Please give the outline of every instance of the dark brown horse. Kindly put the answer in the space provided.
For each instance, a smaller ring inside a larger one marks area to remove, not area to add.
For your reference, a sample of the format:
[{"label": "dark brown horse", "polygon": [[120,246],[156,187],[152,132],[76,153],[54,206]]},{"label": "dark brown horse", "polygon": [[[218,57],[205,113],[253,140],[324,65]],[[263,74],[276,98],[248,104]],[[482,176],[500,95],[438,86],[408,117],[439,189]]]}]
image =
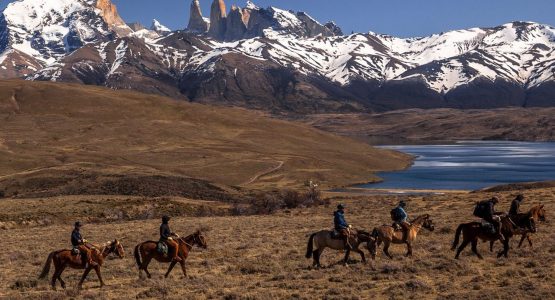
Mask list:
[{"label": "dark brown horse", "polygon": [[45,279],[49,274],[51,263],[53,262],[55,268],[51,283],[53,289],[56,289],[56,280],[60,281],[61,286],[65,289],[66,285],[61,276],[64,270],[68,267],[75,269],[85,269],[77,288],[81,289],[84,281],[92,269],[94,269],[100,282],[101,288],[105,285],[102,278],[100,270],[107,256],[113,253],[117,254],[119,258],[123,258],[125,253],[122,244],[117,239],[100,246],[92,246],[92,251],[93,261],[98,264],[95,266],[89,266],[85,268],[86,264],[83,260],[81,255],[74,255],[71,250],[60,250],[51,252],[48,257],[41,274],[39,275],[39,279]]},{"label": "dark brown horse", "polygon": [[[483,259],[483,258],[478,252],[477,248],[478,240],[480,239],[484,241],[495,241],[499,239],[498,235],[491,232],[491,230],[484,227],[481,222],[461,223],[458,227],[455,234],[455,238],[452,246],[452,250],[458,250],[454,258],[458,259],[463,249],[470,243],[472,247],[472,252],[478,256],[478,258]],[[536,232],[534,221],[530,218],[526,219],[524,224],[526,229],[522,229],[514,224],[510,218],[506,215],[501,216],[501,225],[500,229],[504,239],[503,244],[504,248],[497,255],[498,258],[502,256],[508,257],[509,245],[510,239],[521,230],[526,230],[532,232]],[[461,232],[463,236],[463,240],[460,246],[458,247]]]},{"label": "dark brown horse", "polygon": [[393,227],[389,225],[385,225],[375,228],[372,233],[372,238],[373,236],[375,241],[367,244],[368,250],[372,253],[374,258],[378,248],[383,242],[384,244],[383,252],[391,259],[392,257],[389,251],[390,244],[406,244],[407,248],[406,256],[408,257],[412,256],[412,246],[420,230],[423,228],[433,231],[435,227],[432,220],[428,214],[417,217],[410,225],[410,228],[405,240],[403,238],[403,232],[399,231],[395,231]]},{"label": "dark brown horse", "polygon": [[[528,219],[532,219],[535,225],[541,222],[545,222],[546,218],[545,219],[546,211],[543,205],[540,204],[535,206],[530,209],[528,213],[520,213],[515,216],[512,216],[511,219],[516,225],[522,228],[525,228]],[[530,235],[531,232],[527,230],[521,230],[516,232],[515,231],[515,235],[521,235],[521,238],[518,247],[521,247],[526,238],[531,248],[533,245]],[[495,240],[490,242],[490,251],[493,251],[493,247]]]},{"label": "dark brown horse", "polygon": [[[307,247],[306,258],[313,258],[313,266],[317,267],[321,267],[320,258],[325,248],[328,248],[340,251],[345,250],[345,256],[343,260],[343,264],[347,265],[351,250],[349,249],[345,249],[345,245],[343,239],[336,239],[332,238],[333,232],[329,230],[323,230],[318,232],[317,232],[310,235]],[[352,250],[360,254],[362,261],[366,262],[365,254],[358,248],[361,243],[374,241],[368,232],[354,230],[352,236],[349,240]]]},{"label": "dark brown horse", "polygon": [[[159,262],[166,263],[171,263],[165,275],[166,279],[167,278],[177,263],[168,255],[161,254],[157,249],[158,242],[152,241],[148,241],[140,244],[135,247],[134,252],[135,259],[140,272],[143,271],[147,274],[148,278],[151,278],[151,274],[148,270],[148,266],[153,258],[154,259]],[[184,276],[187,277],[186,271],[185,262],[193,246],[196,245],[202,248],[206,249],[207,245],[204,237],[200,231],[195,232],[195,233],[183,238],[174,239],[178,242],[178,255],[181,259],[180,263]]]}]

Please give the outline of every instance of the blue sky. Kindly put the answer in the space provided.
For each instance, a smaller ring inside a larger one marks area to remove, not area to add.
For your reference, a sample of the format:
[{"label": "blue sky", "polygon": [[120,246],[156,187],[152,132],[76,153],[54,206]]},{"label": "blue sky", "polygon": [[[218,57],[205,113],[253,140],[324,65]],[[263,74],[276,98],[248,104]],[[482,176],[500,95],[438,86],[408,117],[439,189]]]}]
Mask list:
[{"label": "blue sky", "polygon": [[[403,37],[420,36],[456,29],[494,26],[517,20],[524,21],[532,21],[555,25],[555,0],[549,0],[367,0],[257,0],[256,4],[263,7],[272,6],[288,9],[305,11],[322,22],[334,20],[343,28],[345,33],[374,31]],[[138,21],[149,26],[152,19],[156,18],[171,29],[180,29],[185,28],[188,20],[190,0],[112,0],[118,7],[121,15],[127,22]],[[200,0],[204,16],[209,16],[209,8],[212,0]],[[228,9],[232,4],[243,6],[246,1],[227,0]],[[11,1],[0,0],[0,6],[5,7],[6,3]]]}]

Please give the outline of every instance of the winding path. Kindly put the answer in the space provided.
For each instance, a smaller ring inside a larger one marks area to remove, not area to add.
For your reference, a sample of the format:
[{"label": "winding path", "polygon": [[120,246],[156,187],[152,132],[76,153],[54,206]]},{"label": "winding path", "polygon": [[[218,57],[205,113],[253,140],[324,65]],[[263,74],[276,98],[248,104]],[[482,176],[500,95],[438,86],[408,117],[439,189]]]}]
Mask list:
[{"label": "winding path", "polygon": [[256,181],[262,177],[270,174],[277,171],[283,167],[284,163],[283,161],[279,161],[279,162],[278,166],[272,168],[261,172],[252,177],[250,180],[240,185],[248,185],[255,182]]}]

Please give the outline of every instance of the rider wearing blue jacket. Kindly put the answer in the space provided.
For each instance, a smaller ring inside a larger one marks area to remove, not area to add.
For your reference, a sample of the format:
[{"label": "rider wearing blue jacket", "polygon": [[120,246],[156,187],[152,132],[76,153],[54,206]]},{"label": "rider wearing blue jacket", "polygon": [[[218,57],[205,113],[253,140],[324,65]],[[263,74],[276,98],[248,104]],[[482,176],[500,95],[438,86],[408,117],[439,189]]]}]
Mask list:
[{"label": "rider wearing blue jacket", "polygon": [[401,200],[397,206],[392,210],[391,215],[392,218],[394,222],[393,227],[397,230],[401,229],[403,231],[403,235],[402,240],[406,240],[408,233],[410,229],[410,224],[408,221],[408,215],[405,210],[406,206],[406,202],[402,200]]},{"label": "rider wearing blue jacket", "polygon": [[345,245],[346,250],[347,249],[351,249],[352,248],[349,242],[350,229],[350,225],[346,222],[344,214],[345,212],[345,206],[341,204],[337,205],[337,209],[334,213],[334,228],[335,230],[343,240]]}]

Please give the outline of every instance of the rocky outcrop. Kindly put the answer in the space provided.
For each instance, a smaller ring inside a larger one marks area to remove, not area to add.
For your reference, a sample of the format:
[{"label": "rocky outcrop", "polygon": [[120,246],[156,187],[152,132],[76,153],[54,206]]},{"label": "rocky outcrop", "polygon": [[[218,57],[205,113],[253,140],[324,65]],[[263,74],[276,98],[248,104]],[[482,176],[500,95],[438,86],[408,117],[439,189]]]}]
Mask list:
[{"label": "rocky outcrop", "polygon": [[335,36],[340,36],[344,35],[343,31],[342,30],[335,22],[332,21],[327,23],[324,26]]},{"label": "rocky outcrop", "polygon": [[146,29],[146,27],[140,23],[138,22],[135,22],[131,23],[126,24],[135,32]]},{"label": "rocky outcrop", "polygon": [[209,36],[213,37],[213,38],[221,40],[225,38],[226,28],[227,23],[226,18],[227,17],[226,12],[226,6],[224,0],[214,0],[211,6],[210,21],[210,27],[208,32]]},{"label": "rocky outcrop", "polygon": [[123,20],[118,13],[116,6],[109,0],[97,0],[96,4],[96,8],[100,9],[102,12],[102,16],[107,25],[120,37],[126,36],[133,32],[133,31]]},{"label": "rocky outcrop", "polygon": [[229,41],[238,40],[244,38],[247,28],[246,24],[244,21],[243,11],[239,8],[237,6],[233,5],[227,18],[226,26],[225,39]]},{"label": "rocky outcrop", "polygon": [[208,31],[209,29],[209,22],[208,22],[204,19],[200,5],[199,0],[194,0],[191,2],[190,11],[190,17],[188,27],[187,27],[189,31],[197,33],[204,33]]}]

